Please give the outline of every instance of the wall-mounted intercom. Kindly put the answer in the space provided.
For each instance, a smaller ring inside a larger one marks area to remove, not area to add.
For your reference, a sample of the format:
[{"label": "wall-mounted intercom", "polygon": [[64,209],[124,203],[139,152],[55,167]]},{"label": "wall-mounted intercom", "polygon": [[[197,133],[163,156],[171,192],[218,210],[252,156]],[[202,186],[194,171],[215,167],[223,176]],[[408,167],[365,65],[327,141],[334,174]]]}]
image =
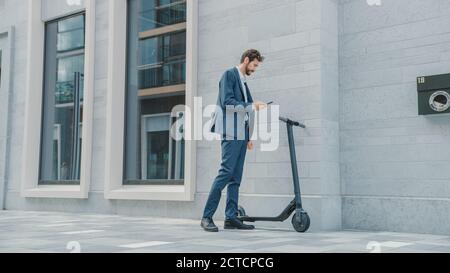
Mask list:
[{"label": "wall-mounted intercom", "polygon": [[445,114],[450,113],[450,74],[444,74],[440,75],[417,77],[418,91],[418,103],[419,115],[426,115]]}]

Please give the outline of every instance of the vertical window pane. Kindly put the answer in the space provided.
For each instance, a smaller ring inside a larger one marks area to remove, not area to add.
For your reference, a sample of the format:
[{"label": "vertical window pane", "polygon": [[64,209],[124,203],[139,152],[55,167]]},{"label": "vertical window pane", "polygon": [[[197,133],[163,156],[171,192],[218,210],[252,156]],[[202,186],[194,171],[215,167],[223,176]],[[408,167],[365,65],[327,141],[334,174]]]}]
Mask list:
[{"label": "vertical window pane", "polygon": [[175,85],[185,83],[186,35],[186,31],[171,33],[150,38],[139,40],[139,57],[138,55],[139,87],[141,89]]},{"label": "vertical window pane", "polygon": [[78,15],[46,24],[46,41],[43,110],[43,119],[41,153],[40,184],[79,184],[80,174],[83,114],[84,59],[84,15]]},{"label": "vertical window pane", "polygon": [[140,0],[138,4],[140,5],[138,14],[139,20],[139,30],[144,31],[167,26],[173,24],[182,23],[186,21],[186,0]]},{"label": "vertical window pane", "polygon": [[149,65],[153,65],[157,64],[162,61],[162,57],[157,53],[162,53],[159,49],[159,44],[158,46],[159,40],[156,38],[148,38],[150,39],[145,39],[140,41],[139,46],[140,44],[139,53],[140,53],[139,64],[142,66]]},{"label": "vertical window pane", "polygon": [[169,134],[170,124],[170,114],[165,114],[163,115],[154,115],[143,117],[142,123],[143,133],[143,160],[144,170],[142,174],[142,179],[169,179],[169,146],[170,138]]},{"label": "vertical window pane", "polygon": [[83,29],[84,27],[84,17],[82,16],[73,16],[75,17],[70,17],[66,19],[60,20],[58,22],[58,33],[65,32],[73,30]]},{"label": "vertical window pane", "polygon": [[[75,85],[77,73],[83,73],[84,67],[84,55],[78,55],[73,57],[59,58],[57,61],[57,75],[56,90],[55,95],[57,104],[72,103],[74,102],[74,95]],[[84,85],[83,76],[79,80],[79,98],[82,102],[83,98],[83,91]]]},{"label": "vertical window pane", "polygon": [[185,147],[182,128],[180,133],[181,137],[177,142],[172,136],[172,128],[176,124],[181,123],[183,117],[171,117],[172,109],[179,105],[185,105],[186,53],[186,29],[181,29],[164,31],[153,34],[148,30],[185,21],[185,13],[186,5],[185,1],[154,1],[128,0],[128,41],[127,70],[125,142],[124,175],[125,184],[164,184],[171,183],[182,184],[184,179],[184,151]]},{"label": "vertical window pane", "polygon": [[84,46],[84,31],[82,30],[76,30],[72,31],[58,34],[58,51],[65,51],[80,48]]},{"label": "vertical window pane", "polygon": [[62,20],[58,21],[57,26],[58,26],[57,43],[57,47],[59,52],[77,49],[84,47],[84,16],[75,16],[77,17],[72,17]]}]

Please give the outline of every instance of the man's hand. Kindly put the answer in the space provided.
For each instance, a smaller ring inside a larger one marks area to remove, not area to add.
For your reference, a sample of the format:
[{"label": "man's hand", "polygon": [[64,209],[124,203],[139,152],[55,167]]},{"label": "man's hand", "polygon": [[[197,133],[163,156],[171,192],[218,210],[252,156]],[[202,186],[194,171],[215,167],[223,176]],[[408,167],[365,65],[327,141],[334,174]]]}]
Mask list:
[{"label": "man's hand", "polygon": [[254,102],[254,104],[256,111],[260,111],[266,109],[268,107],[267,104],[259,101],[255,101],[257,102]]},{"label": "man's hand", "polygon": [[247,145],[248,150],[251,150],[249,151],[253,150],[254,146],[253,142],[251,141],[249,141]]}]

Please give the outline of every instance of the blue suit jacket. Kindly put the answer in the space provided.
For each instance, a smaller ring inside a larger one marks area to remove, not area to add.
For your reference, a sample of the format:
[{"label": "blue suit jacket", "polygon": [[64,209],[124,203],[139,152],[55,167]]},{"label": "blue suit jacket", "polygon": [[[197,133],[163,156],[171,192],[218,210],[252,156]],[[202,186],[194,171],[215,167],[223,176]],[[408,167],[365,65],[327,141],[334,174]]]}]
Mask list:
[{"label": "blue suit jacket", "polygon": [[[240,78],[238,69],[236,67],[226,71],[222,77],[219,84],[219,94],[217,102],[217,106],[212,118],[211,127],[211,132],[216,133],[221,135],[223,139],[230,140],[246,140],[248,141],[253,133],[254,127],[255,114],[252,108],[253,100],[250,90],[243,90],[242,84]],[[245,103],[244,92],[247,92],[248,103]],[[250,117],[246,123],[246,116]]]}]

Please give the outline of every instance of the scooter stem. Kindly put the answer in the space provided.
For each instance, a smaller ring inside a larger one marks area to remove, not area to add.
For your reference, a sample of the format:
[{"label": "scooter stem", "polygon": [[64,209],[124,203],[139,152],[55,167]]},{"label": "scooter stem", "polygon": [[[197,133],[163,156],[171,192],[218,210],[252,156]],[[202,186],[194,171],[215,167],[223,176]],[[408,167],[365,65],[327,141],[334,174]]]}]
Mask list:
[{"label": "scooter stem", "polygon": [[288,141],[289,141],[291,165],[293,178],[294,189],[296,205],[297,209],[302,209],[302,204],[300,187],[298,169],[296,152],[294,139],[293,130],[293,125],[289,123],[287,123]]}]

